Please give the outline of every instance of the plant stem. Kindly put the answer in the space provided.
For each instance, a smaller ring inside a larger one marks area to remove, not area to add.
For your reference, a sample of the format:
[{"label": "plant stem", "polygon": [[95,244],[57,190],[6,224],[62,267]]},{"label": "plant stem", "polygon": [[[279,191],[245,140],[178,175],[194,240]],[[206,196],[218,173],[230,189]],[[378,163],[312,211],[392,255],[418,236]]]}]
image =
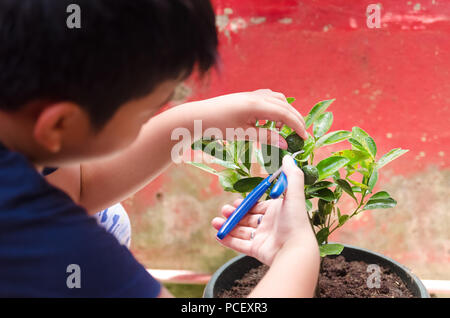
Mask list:
[{"label": "plant stem", "polygon": [[[356,215],[360,212],[360,208],[364,205],[364,199],[367,192],[365,189],[361,197],[361,201],[359,202],[358,206],[355,210],[349,217],[349,219]],[[340,227],[339,223],[335,228],[330,231],[329,235],[331,235],[336,229]]]},{"label": "plant stem", "polygon": [[359,210],[364,203],[364,199],[367,192],[365,189],[362,195],[361,200],[358,206],[354,212],[350,215],[350,218],[357,214],[359,211]]}]

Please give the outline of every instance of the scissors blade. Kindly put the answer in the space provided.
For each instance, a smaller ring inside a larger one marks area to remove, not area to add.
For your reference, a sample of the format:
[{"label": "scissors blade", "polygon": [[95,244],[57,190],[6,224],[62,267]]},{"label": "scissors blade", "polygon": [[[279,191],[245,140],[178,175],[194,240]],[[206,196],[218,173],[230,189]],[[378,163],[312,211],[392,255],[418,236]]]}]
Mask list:
[{"label": "scissors blade", "polygon": [[[282,167],[281,167],[277,170],[270,176],[269,181],[269,182],[273,182],[280,174],[282,171]],[[288,154],[288,156],[292,157],[295,161],[295,157],[299,154],[304,152],[304,150],[300,150],[292,154]]]}]

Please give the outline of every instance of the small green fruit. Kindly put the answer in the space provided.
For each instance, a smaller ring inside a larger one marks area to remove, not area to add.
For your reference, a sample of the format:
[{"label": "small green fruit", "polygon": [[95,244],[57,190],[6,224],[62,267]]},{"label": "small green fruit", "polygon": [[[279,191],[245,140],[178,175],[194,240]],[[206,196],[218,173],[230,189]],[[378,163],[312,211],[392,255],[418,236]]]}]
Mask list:
[{"label": "small green fruit", "polygon": [[318,179],[319,178],[319,174],[318,170],[315,166],[311,165],[307,165],[302,167],[302,170],[304,174],[304,181],[305,185],[311,185],[315,183]]},{"label": "small green fruit", "polygon": [[288,145],[288,149],[287,150],[292,153],[299,151],[303,148],[304,144],[304,140],[296,133],[293,133],[286,137],[286,141]]}]

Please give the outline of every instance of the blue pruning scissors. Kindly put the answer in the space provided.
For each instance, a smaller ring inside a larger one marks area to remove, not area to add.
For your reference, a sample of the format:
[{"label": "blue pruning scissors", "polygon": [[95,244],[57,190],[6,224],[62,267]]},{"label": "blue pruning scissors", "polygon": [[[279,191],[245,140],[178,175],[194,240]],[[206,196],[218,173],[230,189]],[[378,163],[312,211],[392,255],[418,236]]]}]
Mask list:
[{"label": "blue pruning scissors", "polygon": [[[277,181],[274,185],[269,195],[272,199],[276,199],[284,193],[287,187],[287,178],[283,171],[281,166],[277,171],[267,177],[262,181],[250,192],[222,226],[217,233],[217,237],[221,240],[227,236],[234,228],[239,222],[256,204],[259,200],[270,187],[273,181],[278,177]],[[290,155],[293,158],[304,151],[302,150]]]}]

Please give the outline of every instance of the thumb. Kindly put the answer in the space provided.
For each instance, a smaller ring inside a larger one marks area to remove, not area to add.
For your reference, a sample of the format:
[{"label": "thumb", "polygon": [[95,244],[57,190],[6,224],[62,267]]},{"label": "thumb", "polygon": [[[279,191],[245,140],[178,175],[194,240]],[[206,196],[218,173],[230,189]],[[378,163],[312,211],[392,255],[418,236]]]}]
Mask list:
[{"label": "thumb", "polygon": [[303,205],[305,200],[304,191],[304,178],[303,171],[295,164],[294,159],[290,156],[284,156],[282,165],[283,171],[286,174],[288,182],[288,187],[286,193],[286,199],[290,201],[291,200],[301,200]]}]

